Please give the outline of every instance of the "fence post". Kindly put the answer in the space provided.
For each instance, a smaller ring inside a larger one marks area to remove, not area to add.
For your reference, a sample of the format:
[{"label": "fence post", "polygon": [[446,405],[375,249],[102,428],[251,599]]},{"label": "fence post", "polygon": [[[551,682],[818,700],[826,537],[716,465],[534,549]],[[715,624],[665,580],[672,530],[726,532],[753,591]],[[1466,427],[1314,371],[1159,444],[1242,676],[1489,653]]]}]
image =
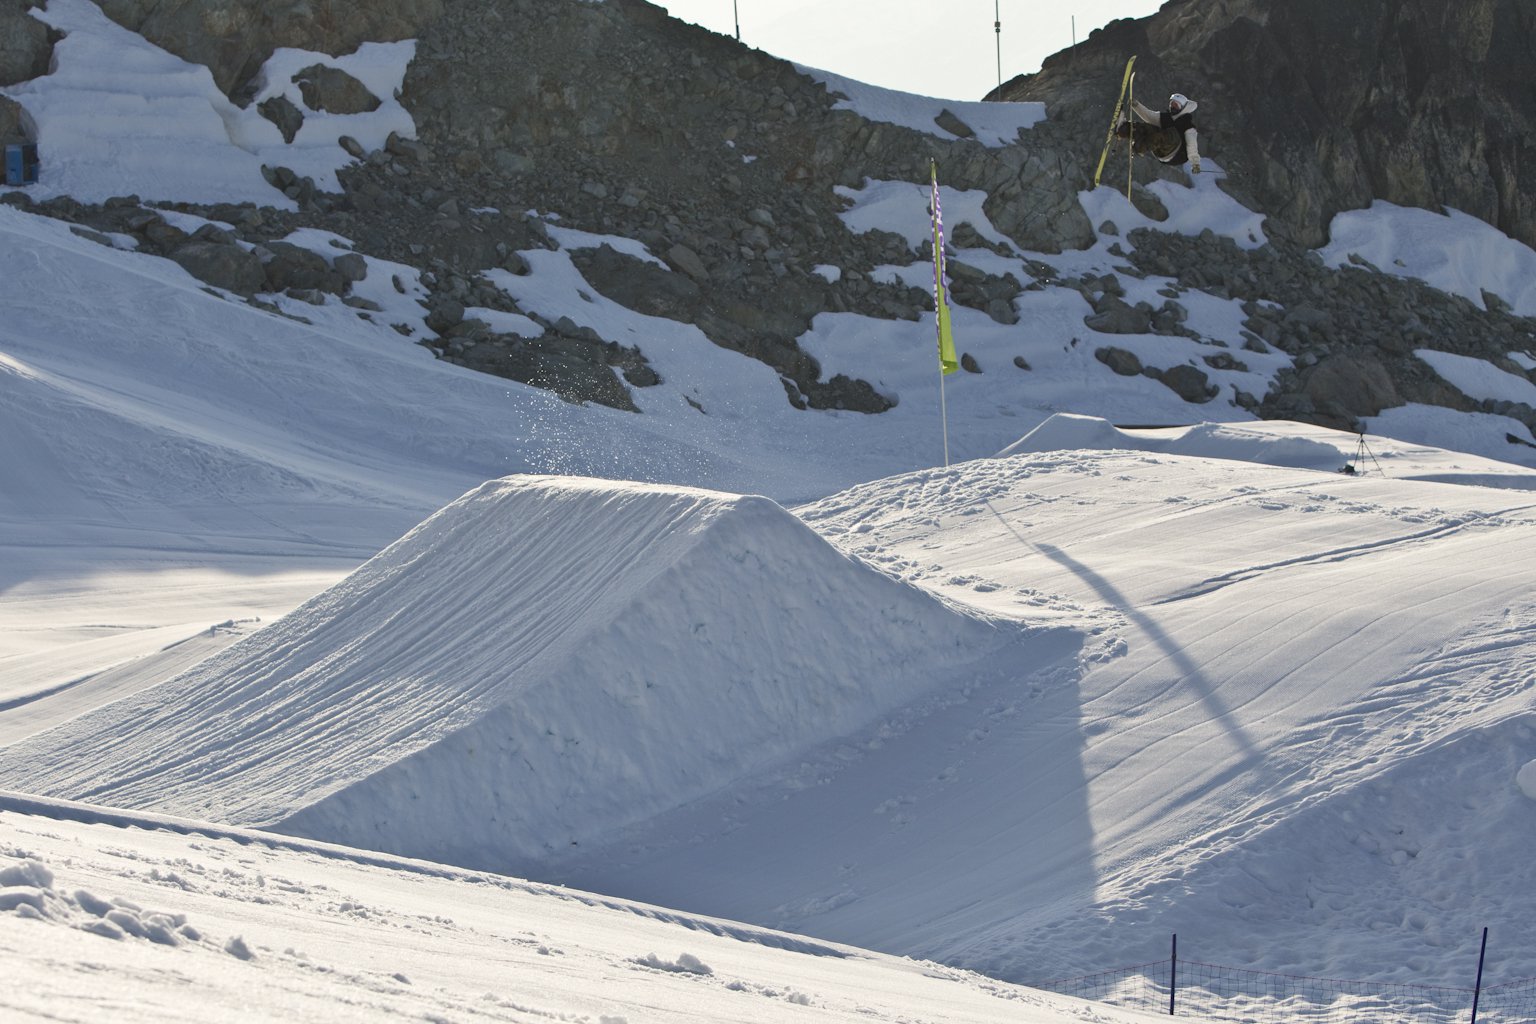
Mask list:
[{"label": "fence post", "polygon": [[1482,981],[1488,934],[1488,929],[1486,925],[1483,930],[1475,985],[1470,1024],[1476,1024],[1480,997],[1481,981]]},{"label": "fence post", "polygon": [[[1175,1015],[1176,974],[1177,970],[1177,935],[1173,932],[1172,939],[1172,946],[1170,966],[1170,982],[1169,1015]],[[1475,1009],[1473,1023],[1475,1024]]]}]

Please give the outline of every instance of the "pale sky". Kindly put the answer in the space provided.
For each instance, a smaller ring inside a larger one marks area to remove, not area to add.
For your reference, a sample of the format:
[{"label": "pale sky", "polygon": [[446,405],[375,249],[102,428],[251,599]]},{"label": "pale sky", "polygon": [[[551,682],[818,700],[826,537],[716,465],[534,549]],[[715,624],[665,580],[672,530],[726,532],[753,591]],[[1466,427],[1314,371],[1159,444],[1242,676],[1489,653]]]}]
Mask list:
[{"label": "pale sky", "polygon": [[[1079,42],[1093,29],[1119,17],[1143,17],[1156,11],[1164,0],[843,0],[653,0],[676,17],[728,35],[735,34],[735,16],[739,14],[742,42],[778,56],[883,87],[948,99],[977,100],[998,84],[998,46],[1001,42],[1002,80],[1037,70],[1045,57],[1072,45],[1074,24]],[[994,21],[1001,18],[1001,35],[995,31]]]}]

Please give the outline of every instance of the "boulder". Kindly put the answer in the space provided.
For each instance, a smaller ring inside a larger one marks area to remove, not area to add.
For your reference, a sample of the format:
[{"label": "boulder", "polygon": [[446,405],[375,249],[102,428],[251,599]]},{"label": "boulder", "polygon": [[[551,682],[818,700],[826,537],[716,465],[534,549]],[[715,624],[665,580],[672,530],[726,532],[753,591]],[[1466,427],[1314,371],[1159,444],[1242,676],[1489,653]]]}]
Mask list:
[{"label": "boulder", "polygon": [[170,252],[170,258],[195,278],[214,287],[221,288],[248,298],[264,289],[266,278],[261,261],[255,254],[237,246],[205,241],[192,241]]},{"label": "boulder", "polygon": [[0,5],[0,86],[13,85],[48,73],[53,41],[48,28],[43,22],[27,13],[28,4],[9,0]]},{"label": "boulder", "polygon": [[0,144],[12,141],[30,140],[34,134],[30,126],[30,119],[19,104],[6,96],[0,95]]},{"label": "boulder", "polygon": [[268,242],[256,250],[263,266],[268,291],[286,291],[290,289],[322,291],[340,295],[345,289],[344,280],[320,254],[288,243],[280,242]]},{"label": "boulder", "polygon": [[666,260],[674,269],[682,272],[696,281],[703,283],[709,281],[709,272],[699,255],[691,248],[682,244],[675,244],[666,252]]},{"label": "boulder", "polygon": [[1138,306],[1131,306],[1115,295],[1104,294],[1095,306],[1096,313],[1084,318],[1085,325],[1096,332],[1112,334],[1142,334],[1151,333],[1151,311]]},{"label": "boulder", "polygon": [[259,113],[279,129],[285,142],[291,144],[302,126],[304,119],[303,112],[286,97],[279,95],[263,101],[257,107]]},{"label": "boulder", "polygon": [[1218,388],[1210,384],[1209,379],[1204,372],[1193,366],[1186,364],[1180,364],[1156,374],[1156,378],[1189,403],[1200,404],[1210,401],[1219,392]]},{"label": "boulder", "polygon": [[1380,360],[1368,354],[1327,355],[1305,372],[1301,382],[1301,392],[1311,403],[1318,416],[1342,429],[1352,429],[1358,419],[1378,415],[1382,410],[1404,404],[1390,375]]},{"label": "boulder", "polygon": [[942,129],[960,138],[970,139],[975,137],[975,131],[946,107],[934,120],[936,125]]},{"label": "boulder", "polygon": [[382,102],[369,91],[363,83],[340,69],[322,64],[316,64],[301,70],[293,76],[293,81],[299,86],[305,105],[312,110],[342,115],[370,112],[378,109]]},{"label": "boulder", "polygon": [[1115,373],[1122,376],[1136,376],[1143,373],[1143,365],[1138,357],[1130,351],[1114,346],[1105,346],[1095,350],[1095,358],[1106,365]]},{"label": "boulder", "polygon": [[338,55],[353,53],[365,41],[385,42],[416,38],[443,13],[443,0],[330,0],[324,4],[305,0],[100,0],[101,9],[113,20],[181,58],[210,68],[219,87],[229,93],[252,79],[269,56],[280,46]]}]

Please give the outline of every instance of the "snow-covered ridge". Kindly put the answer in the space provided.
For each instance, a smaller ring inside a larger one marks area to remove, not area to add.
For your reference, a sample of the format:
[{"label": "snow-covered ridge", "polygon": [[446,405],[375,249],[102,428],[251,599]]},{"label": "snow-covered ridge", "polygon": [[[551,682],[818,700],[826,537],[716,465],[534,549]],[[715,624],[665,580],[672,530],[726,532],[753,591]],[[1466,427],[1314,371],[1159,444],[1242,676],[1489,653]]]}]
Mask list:
[{"label": "snow-covered ridge", "polygon": [[655,813],[871,721],[1011,643],[1018,631],[965,615],[840,554],[768,499],[568,478],[512,478],[483,485],[439,512],[338,585],[279,622],[175,680],[0,753],[0,779],[15,789],[264,826],[346,843],[479,866],[502,867]]},{"label": "snow-covered ridge", "polygon": [[830,93],[839,98],[833,108],[851,110],[868,120],[892,124],[948,139],[961,137],[937,121],[947,111],[972,131],[976,140],[987,146],[996,147],[1018,143],[1021,134],[1047,118],[1045,103],[1034,102],[964,102],[925,97],[879,87],[817,69],[796,65],[801,72],[824,84]]},{"label": "snow-covered ridge", "polygon": [[[64,194],[87,203],[125,195],[189,202],[249,202],[291,209],[295,203],[265,181],[261,166],[286,166],[326,190],[339,191],[336,170],[354,159],[337,144],[341,135],[351,136],[367,149],[379,149],[391,132],[414,138],[415,124],[396,97],[415,50],[415,41],[365,44],[355,53],[339,58],[322,53],[289,49],[277,51],[260,73],[262,85],[255,102],[240,109],[219,90],[209,69],[180,59],[111,21],[90,0],[52,0],[33,14],[64,35],[55,48],[54,72],[2,91],[20,101],[36,122],[39,142],[46,152],[39,184],[30,190],[38,198]],[[341,69],[365,84],[381,102],[374,112],[340,115],[310,110],[291,78],[296,71],[317,64]],[[291,145],[258,110],[258,102],[283,95],[305,114],[305,122]]]},{"label": "snow-covered ridge", "polygon": [[1382,272],[1419,279],[1440,290],[1465,297],[1480,307],[1485,305],[1484,290],[1507,302],[1517,316],[1536,316],[1536,251],[1480,220],[1453,208],[1440,213],[1377,200],[1367,209],[1338,213],[1330,225],[1330,242],[1319,251],[1329,266],[1345,266],[1354,258],[1363,259]]}]

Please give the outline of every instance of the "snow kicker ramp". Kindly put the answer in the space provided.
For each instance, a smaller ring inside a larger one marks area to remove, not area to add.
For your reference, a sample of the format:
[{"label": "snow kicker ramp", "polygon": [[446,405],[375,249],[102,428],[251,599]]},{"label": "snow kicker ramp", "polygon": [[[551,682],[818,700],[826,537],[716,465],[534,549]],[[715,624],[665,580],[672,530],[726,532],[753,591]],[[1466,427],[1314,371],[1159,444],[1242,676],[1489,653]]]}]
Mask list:
[{"label": "snow kicker ramp", "polygon": [[968,615],[840,553],[781,507],[764,498],[572,478],[524,477],[488,482],[447,506],[338,584],[278,622],[174,679],[0,751],[0,787],[284,831],[356,846],[505,870],[685,802],[874,720],[1003,652],[1016,659],[1019,629]]}]

